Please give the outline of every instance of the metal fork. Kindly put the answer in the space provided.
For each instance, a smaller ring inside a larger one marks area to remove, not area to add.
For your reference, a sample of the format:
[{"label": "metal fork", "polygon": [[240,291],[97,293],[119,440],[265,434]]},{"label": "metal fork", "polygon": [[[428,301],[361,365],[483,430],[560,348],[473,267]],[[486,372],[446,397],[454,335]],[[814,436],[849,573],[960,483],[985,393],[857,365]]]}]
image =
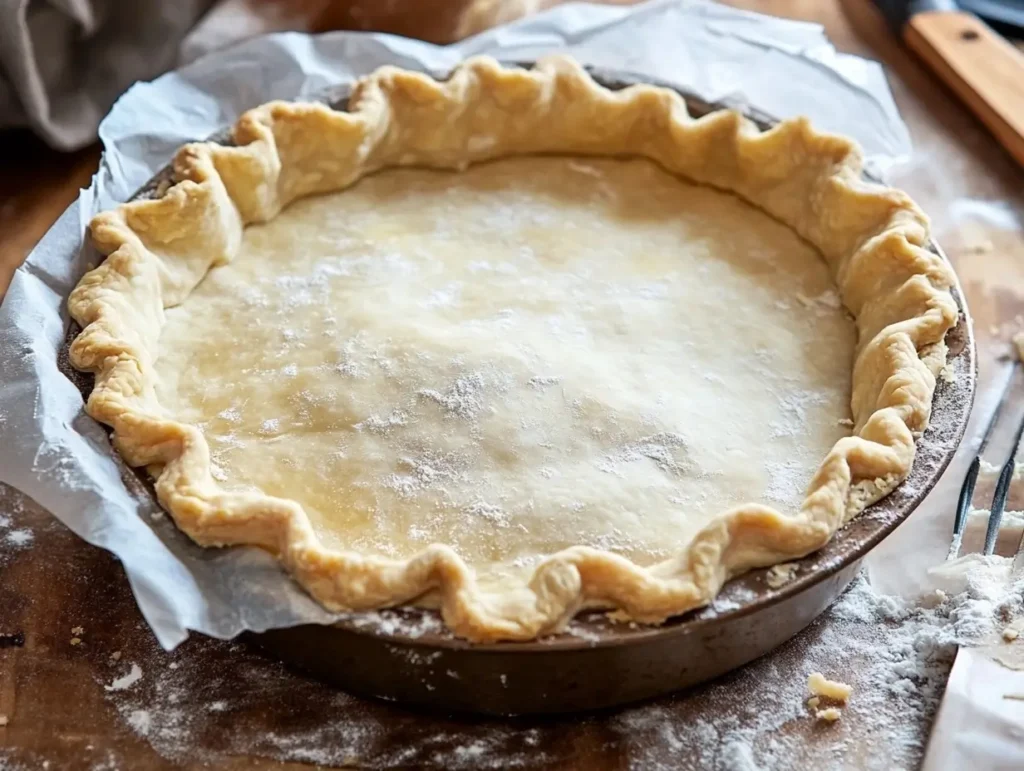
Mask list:
[{"label": "metal fork", "polygon": [[[987,423],[976,454],[966,474],[960,490],[954,524],[953,539],[947,559],[952,560],[959,556],[976,485],[984,452],[1008,401],[1020,363],[1019,358],[1014,357],[1007,371],[999,399]],[[1022,417],[1015,431],[1013,441],[999,475],[993,497],[986,529],[983,554],[992,555],[995,549],[1015,468],[1018,446],[1024,433],[1024,417]],[[1024,568],[1024,552],[1019,545],[1014,564],[1014,570]]]}]

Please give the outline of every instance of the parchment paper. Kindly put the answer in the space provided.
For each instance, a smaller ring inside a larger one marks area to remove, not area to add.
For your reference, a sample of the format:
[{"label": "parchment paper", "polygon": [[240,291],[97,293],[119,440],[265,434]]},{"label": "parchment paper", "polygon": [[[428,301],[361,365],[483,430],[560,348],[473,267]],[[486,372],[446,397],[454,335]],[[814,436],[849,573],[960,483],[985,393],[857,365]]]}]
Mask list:
[{"label": "parchment paper", "polygon": [[153,82],[134,85],[117,103],[99,129],[107,151],[92,185],[65,213],[16,274],[0,310],[0,479],[34,498],[81,537],[116,554],[123,563],[141,609],[161,644],[172,649],[193,629],[218,638],[307,622],[326,623],[332,618],[283,576],[271,558],[253,549],[205,550],[194,546],[170,524],[133,480],[122,481],[104,430],[84,414],[79,392],[57,369],[56,360],[66,327],[65,296],[98,255],[81,240],[90,216],[126,199],[164,165],[181,143],[202,138],[231,123],[244,110],[270,99],[303,99],[387,63],[444,73],[465,56],[485,53],[507,60],[525,60],[556,51],[568,51],[583,62],[646,75],[687,88],[708,100],[752,105],[774,116],[808,114],[818,126],[858,138],[877,173],[910,152],[907,130],[900,120],[879,64],[835,52],[818,25],[776,19],[696,1],[650,3],[628,9],[575,3],[446,48],[381,34],[337,33],[320,36],[281,34],[258,39],[201,59]]},{"label": "parchment paper", "polygon": [[1011,771],[1024,767],[1024,672],[1007,668],[978,648],[962,648],[958,653],[932,733],[922,771],[950,771],[973,768],[995,771]]}]

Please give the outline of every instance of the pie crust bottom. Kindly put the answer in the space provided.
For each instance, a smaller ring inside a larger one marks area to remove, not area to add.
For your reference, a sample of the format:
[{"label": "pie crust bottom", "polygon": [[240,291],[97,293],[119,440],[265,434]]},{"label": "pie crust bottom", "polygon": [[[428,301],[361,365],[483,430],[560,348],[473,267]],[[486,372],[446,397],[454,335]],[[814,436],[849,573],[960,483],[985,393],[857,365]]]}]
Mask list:
[{"label": "pie crust bottom", "polygon": [[297,201],[269,223],[249,227],[234,261],[211,270],[182,304],[168,311],[155,365],[157,398],[175,420],[200,426],[211,450],[212,474],[225,487],[299,501],[325,546],[406,560],[433,543],[451,545],[484,585],[522,585],[544,557],[575,545],[606,549],[644,566],[669,558],[721,512],[749,500],[767,500],[784,511],[796,511],[820,458],[844,435],[855,334],[822,259],[794,232],[732,195],[683,182],[645,160],[533,157],[493,161],[458,173],[417,169],[381,171],[342,192]]}]

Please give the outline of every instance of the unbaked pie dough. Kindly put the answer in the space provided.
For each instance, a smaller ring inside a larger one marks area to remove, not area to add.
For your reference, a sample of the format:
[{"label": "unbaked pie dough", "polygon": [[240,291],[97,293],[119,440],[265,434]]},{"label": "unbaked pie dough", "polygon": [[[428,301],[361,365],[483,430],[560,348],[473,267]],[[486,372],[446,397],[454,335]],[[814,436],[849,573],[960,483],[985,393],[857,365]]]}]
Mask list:
[{"label": "unbaked pie dough", "polygon": [[926,219],[902,193],[862,182],[856,147],[796,119],[764,133],[730,111],[693,120],[676,94],[649,86],[607,92],[569,60],[555,57],[528,71],[471,59],[446,82],[386,67],[358,84],[346,114],[318,105],[273,103],[247,113],[235,128],[235,147],[188,145],[175,159],[178,183],[157,200],[130,203],[93,221],[93,240],[108,257],[73,293],[69,308],[84,330],[71,349],[74,364],[98,374],[89,413],[114,427],[115,445],[129,463],[151,467],[160,499],[182,529],[203,545],[254,544],[272,550],[308,592],[332,609],[363,609],[413,602],[437,605],[454,632],[474,640],[527,639],[557,630],[582,607],[609,607],[637,621],[656,622],[707,603],[731,575],[805,555],[824,544],[845,521],[896,486],[909,470],[945,354],[944,335],[956,320],[949,269],[925,245]]}]

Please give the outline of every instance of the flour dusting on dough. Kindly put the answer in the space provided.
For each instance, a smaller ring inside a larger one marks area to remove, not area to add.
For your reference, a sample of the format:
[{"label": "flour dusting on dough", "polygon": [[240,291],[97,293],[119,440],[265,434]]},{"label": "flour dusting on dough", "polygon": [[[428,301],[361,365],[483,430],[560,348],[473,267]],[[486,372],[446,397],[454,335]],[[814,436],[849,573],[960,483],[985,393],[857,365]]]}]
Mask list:
[{"label": "flour dusting on dough", "polygon": [[[613,551],[645,564],[665,558],[691,538],[708,518],[742,501],[759,500],[795,511],[817,463],[843,431],[833,417],[848,410],[849,366],[854,337],[817,255],[788,231],[737,201],[681,182],[646,162],[547,158],[498,162],[454,175],[418,170],[383,172],[340,194],[296,202],[272,222],[247,229],[243,252],[229,265],[213,270],[182,307],[170,309],[162,342],[160,400],[205,430],[217,481],[301,501],[328,544],[395,557],[407,556],[433,543],[450,544],[479,571],[526,576],[546,555],[577,543]],[[196,324],[215,324],[226,314],[247,332],[243,340],[194,338]],[[729,315],[730,333],[699,323],[730,303],[750,309]],[[725,234],[735,251],[728,259],[708,248]],[[814,300],[812,309],[791,302],[794,285]],[[238,395],[238,373],[254,385],[251,393]],[[695,286],[689,278],[695,268],[713,285]],[[295,252],[285,267],[277,257],[283,248]],[[814,316],[814,337],[805,332],[810,310]]]}]

